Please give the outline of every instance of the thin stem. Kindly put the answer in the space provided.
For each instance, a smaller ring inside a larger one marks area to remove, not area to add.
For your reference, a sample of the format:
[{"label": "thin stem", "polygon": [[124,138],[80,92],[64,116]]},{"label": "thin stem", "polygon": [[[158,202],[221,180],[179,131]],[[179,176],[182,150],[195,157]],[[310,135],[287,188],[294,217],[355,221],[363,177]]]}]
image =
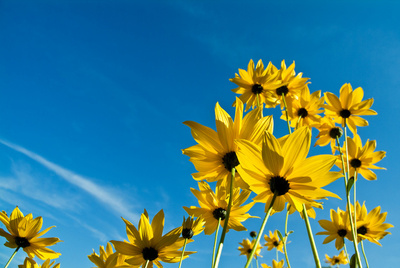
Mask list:
[{"label": "thin stem", "polygon": [[147,259],[144,267],[145,268],[147,268],[150,261],[148,260]]},{"label": "thin stem", "polygon": [[12,260],[16,254],[20,247],[17,247],[15,251],[13,253],[4,267],[5,268],[7,268]]},{"label": "thin stem", "polygon": [[304,221],[305,221],[309,239],[313,254],[315,262],[317,268],[321,268],[321,265],[318,254],[314,239],[312,232],[311,227],[307,213],[305,204],[303,204],[303,215]]},{"label": "thin stem", "polygon": [[283,242],[284,252],[287,266],[289,267],[287,268],[291,268],[287,252],[287,246],[286,248],[288,235],[287,229],[288,223],[288,218],[289,214],[290,204],[289,205],[287,208],[287,210],[285,222],[285,236],[282,242]]},{"label": "thin stem", "polygon": [[357,238],[358,235],[357,234],[357,218],[356,201],[357,203],[356,194],[356,187],[357,173],[358,175],[357,171],[355,171],[354,176],[354,182],[353,186],[354,188],[353,197],[354,207],[353,205],[354,212],[353,210],[354,216],[353,214],[354,220],[354,228],[355,232]]},{"label": "thin stem", "polygon": [[215,234],[214,244],[212,258],[212,267],[214,267],[215,263],[215,251],[217,243],[218,236],[221,220],[221,218],[218,218],[218,223],[217,228]]},{"label": "thin stem", "polygon": [[279,262],[278,250],[276,246],[276,261]]},{"label": "thin stem", "polygon": [[232,199],[233,193],[233,189],[235,174],[235,168],[233,167],[231,171],[231,177],[230,190],[229,201],[224,224],[222,233],[220,239],[216,257],[215,260],[215,268],[218,268],[220,257],[222,253],[222,250],[225,237],[228,227],[228,223],[230,215],[233,198]]},{"label": "thin stem", "polygon": [[[350,262],[350,259],[348,254],[347,249],[345,242],[345,241],[343,241],[344,245],[344,249],[346,256],[348,262]],[[342,239],[344,240],[344,238]]]},{"label": "thin stem", "polygon": [[260,240],[264,230],[269,217],[274,203],[277,195],[277,193],[274,193],[274,195],[272,199],[261,226],[256,238],[256,241],[251,252],[249,256],[246,264],[244,268],[248,268],[252,259],[254,255]]},{"label": "thin stem", "polygon": [[182,252],[179,265],[179,268],[181,268],[182,261],[183,259],[186,246],[187,242],[187,238],[185,238],[185,239]]},{"label": "thin stem", "polygon": [[284,110],[286,115],[286,119],[288,127],[289,133],[289,134],[293,133],[291,131],[291,129],[288,116],[287,105],[285,98],[285,96],[286,95],[282,94],[282,99],[284,103],[284,106],[285,110]]},{"label": "thin stem", "polygon": [[363,240],[361,240],[361,247],[363,254],[366,265],[367,268],[369,268],[369,264],[366,256],[363,244]]},{"label": "thin stem", "polygon": [[342,167],[344,175],[345,181],[345,189],[347,192],[347,186],[348,182],[347,173],[345,171],[345,167],[343,153],[340,146],[339,138],[337,137],[336,136],[336,141],[340,155],[342,163]]},{"label": "thin stem", "polygon": [[254,258],[256,259],[256,267],[259,268],[258,258]]}]

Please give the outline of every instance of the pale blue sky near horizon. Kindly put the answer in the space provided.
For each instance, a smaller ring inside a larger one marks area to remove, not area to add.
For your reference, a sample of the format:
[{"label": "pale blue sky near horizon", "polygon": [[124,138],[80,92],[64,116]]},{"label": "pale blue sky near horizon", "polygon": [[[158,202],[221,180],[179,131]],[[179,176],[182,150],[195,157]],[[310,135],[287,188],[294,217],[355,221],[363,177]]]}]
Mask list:
[{"label": "pale blue sky near horizon", "polygon": [[[56,225],[46,236],[55,236],[64,241],[51,248],[63,254],[57,261],[64,267],[95,267],[86,256],[110,240],[126,240],[125,226],[120,216],[130,220],[137,226],[140,215],[146,208],[152,218],[161,208],[166,214],[165,232],[180,225],[185,212],[181,206],[199,205],[189,189],[198,187],[190,174],[196,170],[180,150],[195,144],[189,128],[181,123],[190,120],[215,129],[214,107],[217,101],[233,118],[234,84],[229,81],[240,68],[246,69],[249,60],[271,62],[279,68],[283,58],[288,65],[295,61],[296,71],[311,79],[310,90],[337,93],[345,82],[364,89],[364,99],[375,98],[373,108],[379,115],[365,117],[371,125],[358,130],[362,140],[377,140],[377,150],[387,151],[387,157],[377,164],[388,169],[375,171],[379,180],[370,182],[361,178],[357,186],[359,201],[365,201],[369,211],[378,206],[388,213],[386,222],[396,226],[388,230],[392,234],[382,239],[382,248],[366,241],[365,246],[371,268],[380,265],[394,266],[399,263],[400,234],[397,230],[400,222],[397,188],[400,169],[397,119],[399,115],[400,21],[398,14],[400,4],[395,1],[304,1],[110,1],[100,0],[18,1],[2,0],[0,6],[0,208],[10,213],[17,204],[23,213],[44,217],[44,227]],[[289,229],[293,230],[288,248],[292,267],[315,267],[303,223],[298,214],[289,218]],[[183,262],[183,267],[210,267],[213,237],[200,234],[187,249],[198,251]],[[242,240],[249,237],[248,232],[230,232],[227,236],[220,267],[243,267],[246,260],[237,249]],[[338,255],[333,243],[322,245],[325,236],[315,236],[321,261],[328,255]],[[344,208],[344,200],[328,199],[323,210],[317,211],[317,220],[329,218],[329,209]],[[280,111],[276,109],[263,111],[274,116],[276,137],[287,134],[286,123],[280,119]],[[283,229],[284,212],[270,217],[266,230]],[[13,251],[3,246],[5,239],[0,237],[0,264],[5,263]],[[251,219],[243,223],[249,231],[258,230],[261,219]],[[327,188],[343,197],[342,181],[336,181]],[[263,250],[261,261],[270,265],[276,253]],[[263,217],[263,204],[256,204],[249,214]],[[309,154],[330,153],[329,148],[312,147]],[[10,267],[21,264],[26,254],[19,252]],[[322,230],[316,220],[311,220],[314,234]],[[164,264],[167,268],[178,264]]]}]

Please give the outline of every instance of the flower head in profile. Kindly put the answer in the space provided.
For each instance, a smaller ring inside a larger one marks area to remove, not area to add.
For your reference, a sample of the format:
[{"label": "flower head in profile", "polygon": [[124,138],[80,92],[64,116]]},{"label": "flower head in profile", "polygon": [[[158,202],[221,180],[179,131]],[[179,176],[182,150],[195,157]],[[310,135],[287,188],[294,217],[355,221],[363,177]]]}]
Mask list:
[{"label": "flower head in profile", "polygon": [[280,85],[278,81],[277,82],[278,70],[270,61],[266,69],[264,69],[264,65],[261,60],[259,60],[255,69],[253,60],[250,60],[247,70],[239,69],[239,74],[235,74],[235,77],[230,79],[229,80],[239,86],[231,91],[241,95],[239,97],[242,102],[246,104],[246,112],[250,107],[254,108],[259,103],[262,108],[262,104],[266,104],[266,107],[272,107],[276,105],[275,100],[270,98],[271,94],[270,91],[276,89]]},{"label": "flower head in profile", "polygon": [[373,100],[372,98],[362,101],[364,93],[361,87],[356,88],[354,91],[349,83],[342,85],[340,92],[340,96],[339,98],[332,93],[326,92],[325,95],[325,100],[328,105],[324,105],[325,109],[325,115],[332,118],[343,127],[347,125],[352,133],[354,134],[358,133],[356,127],[359,126],[363,127],[368,125],[368,122],[364,119],[359,116],[366,115],[376,115],[377,113],[369,108],[373,105]]},{"label": "flower head in profile", "polygon": [[60,268],[60,264],[55,264],[55,261],[50,262],[50,259],[48,259],[41,265],[37,264],[33,259],[29,258],[25,258],[24,263],[25,264],[19,265],[18,264],[18,268]]},{"label": "flower head in profile", "polygon": [[276,198],[272,208],[276,211],[282,211],[285,207],[285,203],[289,202],[292,207],[299,211],[303,211],[303,204],[314,204],[314,200],[325,198],[329,196],[338,197],[337,195],[321,188],[332,182],[343,175],[338,172],[330,172],[331,167],[335,164],[336,157],[331,155],[320,155],[306,158],[309,150],[311,139],[311,134],[310,129],[306,127],[302,127],[297,130],[286,138],[284,142],[278,140],[271,134],[266,132],[261,150],[258,146],[248,141],[242,140],[237,141],[239,147],[238,156],[241,165],[237,167],[239,172],[252,191],[258,195],[252,200],[264,203],[266,212],[275,195]]},{"label": "flower head in profile", "polygon": [[200,217],[196,218],[196,220],[195,221],[193,217],[188,217],[187,219],[183,218],[182,231],[182,237],[185,239],[190,239],[194,236],[200,234],[204,229],[204,220],[201,215]]},{"label": "flower head in profile", "polygon": [[332,155],[335,151],[336,138],[340,138],[343,134],[343,130],[339,127],[336,126],[334,121],[332,118],[328,117],[322,117],[320,123],[316,126],[315,126],[319,132],[320,133],[316,136],[317,140],[314,145],[325,146],[329,144],[331,145],[332,153]]},{"label": "flower head in profile", "polygon": [[[159,211],[154,217],[152,223],[150,223],[149,217],[146,210],[142,214],[139,222],[138,229],[131,223],[127,220],[123,219],[126,225],[127,236],[129,241],[111,241],[117,252],[127,256],[125,262],[135,267],[144,266],[148,261],[148,267],[153,267],[153,263],[157,267],[163,267],[160,262],[174,263],[179,262],[182,252],[178,250],[184,245],[184,239],[180,238],[181,232],[181,227],[176,228],[164,235],[162,235],[164,224],[164,214],[163,210]],[[184,258],[193,253],[185,251],[184,254]]]},{"label": "flower head in profile", "polygon": [[[356,206],[356,210],[357,218],[356,216],[357,235],[358,243],[362,240],[367,240],[371,242],[381,246],[382,245],[378,242],[387,235],[392,233],[385,231],[389,228],[393,228],[393,225],[383,222],[386,220],[387,212],[381,213],[381,207],[379,206],[375,208],[368,213],[364,202],[362,207],[357,200]],[[351,242],[353,237],[350,237]]]},{"label": "flower head in profile", "polygon": [[270,230],[269,233],[269,237],[268,235],[264,235],[264,238],[266,241],[267,242],[263,245],[269,248],[266,249],[271,250],[275,248],[283,253],[283,242],[279,239],[278,232],[276,229],[273,234]]},{"label": "flower head in profile", "polygon": [[[375,151],[376,147],[376,140],[370,141],[368,139],[364,146],[362,146],[362,142],[359,135],[355,134],[353,139],[349,137],[347,138],[348,154],[348,160],[350,167],[350,174],[351,176],[356,172],[361,175],[368,180],[376,180],[378,176],[370,169],[386,169],[384,168],[375,166],[375,164],[384,158],[386,154],[384,151]],[[342,149],[344,160],[346,171],[347,169],[347,156],[345,146]],[[338,167],[342,168],[342,163],[341,158],[339,155],[336,164]]]},{"label": "flower head in profile", "polygon": [[325,231],[316,233],[319,235],[328,235],[322,243],[325,244],[335,240],[335,246],[338,251],[344,246],[344,238],[351,239],[352,235],[351,234],[351,229],[349,221],[349,217],[347,211],[343,211],[338,208],[337,212],[331,208],[330,212],[330,216],[331,220],[319,220],[320,225]]},{"label": "flower head in profile", "polygon": [[[205,221],[205,226],[204,233],[207,235],[214,233],[217,228],[220,219],[220,225],[223,226],[225,221],[226,213],[228,207],[229,195],[227,192],[225,187],[221,186],[217,186],[214,194],[209,185],[205,182],[199,182],[198,185],[200,190],[191,189],[192,192],[198,200],[200,207],[191,206],[190,208],[184,207],[185,211],[190,215],[197,217],[202,216]],[[251,192],[246,190],[240,191],[239,186],[233,189],[232,204],[227,230],[232,229],[239,231],[243,231],[247,229],[240,223],[252,217],[247,213],[253,205],[253,202],[243,205],[249,196]]]},{"label": "flower head in profile", "polygon": [[125,262],[126,256],[113,251],[111,244],[108,242],[105,250],[103,246],[100,246],[100,255],[98,255],[93,249],[93,253],[90,255],[88,255],[89,260],[97,266],[95,267],[102,268],[127,268],[132,267],[132,266]]},{"label": "flower head in profile", "polygon": [[262,268],[283,268],[284,266],[284,260],[282,260],[278,262],[275,260],[273,260],[272,263],[272,267],[267,265],[268,264],[261,264]]},{"label": "flower head in profile", "polygon": [[348,259],[343,249],[339,254],[338,256],[333,256],[332,258],[325,254],[326,259],[325,262],[331,265],[348,264]]},{"label": "flower head in profile", "polygon": [[[255,241],[256,240],[250,241],[250,240],[246,238],[240,243],[241,247],[238,247],[239,252],[240,250],[240,255],[244,255],[248,258],[250,255],[250,254],[254,247]],[[254,255],[255,258],[259,257],[263,257],[260,254],[262,247],[259,243],[255,252]]]},{"label": "flower head in profile", "polygon": [[22,248],[27,253],[29,258],[33,258],[36,256],[43,260],[48,258],[53,259],[58,258],[61,254],[55,252],[47,247],[62,241],[55,237],[47,238],[39,238],[55,226],[52,226],[40,232],[43,222],[42,217],[33,218],[32,213],[24,216],[17,206],[11,213],[10,218],[4,211],[0,213],[0,221],[4,224],[8,231],[8,233],[0,227],[0,236],[6,237],[7,241],[4,245],[11,248]]},{"label": "flower head in profile", "polygon": [[[186,121],[185,124],[191,128],[192,135],[198,144],[183,150],[184,154],[190,157],[190,160],[194,165],[198,173],[191,174],[195,180],[206,180],[209,182],[218,181],[218,185],[223,184],[229,189],[230,178],[232,169],[240,165],[236,154],[237,150],[237,146],[234,141],[238,139],[250,140],[256,144],[261,144],[263,135],[265,131],[273,132],[273,123],[272,116],[262,117],[261,108],[251,111],[243,119],[243,104],[237,97],[236,102],[236,112],[234,121],[217,103],[215,108],[216,126],[217,131],[192,121]],[[248,184],[244,183],[239,174],[235,171],[235,185],[244,189],[248,188]]]}]

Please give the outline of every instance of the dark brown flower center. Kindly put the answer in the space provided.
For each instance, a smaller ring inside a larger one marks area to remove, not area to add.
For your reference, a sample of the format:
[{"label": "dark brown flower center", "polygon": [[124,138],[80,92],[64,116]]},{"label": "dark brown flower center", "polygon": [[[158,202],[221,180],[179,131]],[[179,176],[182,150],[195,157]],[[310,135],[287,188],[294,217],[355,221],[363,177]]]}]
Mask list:
[{"label": "dark brown flower center", "polygon": [[194,233],[192,229],[188,228],[184,228],[182,231],[182,237],[186,239],[186,238],[189,239],[193,237]]},{"label": "dark brown flower center", "polygon": [[253,231],[250,232],[250,237],[255,238],[257,236],[257,232]]},{"label": "dark brown flower center", "polygon": [[151,261],[155,260],[158,256],[158,251],[155,249],[151,247],[145,247],[142,252],[143,257],[147,262],[147,260]]},{"label": "dark brown flower center", "polygon": [[263,92],[263,87],[259,84],[257,83],[253,85],[251,91],[252,89],[252,93],[257,94],[259,94]]},{"label": "dark brown flower center", "polygon": [[284,178],[279,176],[274,176],[276,177],[272,177],[269,182],[270,188],[271,191],[278,196],[279,196],[283,195],[289,191],[290,187],[290,185],[288,181]]},{"label": "dark brown flower center", "polygon": [[219,219],[221,219],[221,221],[225,219],[226,215],[226,210],[222,208],[218,208],[214,210],[213,213],[214,218],[218,220]]},{"label": "dark brown flower center", "polygon": [[336,258],[334,258],[334,263],[337,264],[340,262],[340,259]]},{"label": "dark brown flower center", "polygon": [[300,108],[297,112],[298,116],[302,118],[304,118],[308,116],[308,111],[304,108]]},{"label": "dark brown flower center", "polygon": [[274,241],[273,244],[276,248],[279,244],[278,241]]},{"label": "dark brown flower center", "polygon": [[282,86],[276,89],[276,94],[279,96],[285,95],[286,96],[289,91],[288,87],[285,85],[283,86]]},{"label": "dark brown flower center", "polygon": [[350,110],[344,109],[340,111],[339,115],[343,118],[349,118],[351,116],[351,112],[349,111]]},{"label": "dark brown flower center", "polygon": [[338,127],[333,127],[335,128],[332,128],[329,132],[330,137],[333,139],[339,138],[341,137],[343,133],[342,129]]},{"label": "dark brown flower center", "polygon": [[343,229],[339,229],[337,233],[340,237],[345,237],[347,233],[347,230]]},{"label": "dark brown flower center", "polygon": [[350,162],[351,167],[356,168],[357,168],[361,167],[362,163],[359,159],[352,159]]},{"label": "dark brown flower center", "polygon": [[357,228],[357,233],[363,235],[365,235],[368,231],[368,229],[364,226],[360,226],[362,227]]},{"label": "dark brown flower center", "polygon": [[252,249],[250,247],[247,251],[247,253],[251,253]]},{"label": "dark brown flower center", "polygon": [[28,240],[26,238],[22,237],[15,237],[15,242],[18,247],[20,247],[24,248],[30,246],[30,244]]},{"label": "dark brown flower center", "polygon": [[222,163],[223,163],[225,168],[230,172],[233,170],[231,169],[239,165],[239,161],[237,157],[235,152],[233,151],[231,152],[226,153],[222,159]]}]

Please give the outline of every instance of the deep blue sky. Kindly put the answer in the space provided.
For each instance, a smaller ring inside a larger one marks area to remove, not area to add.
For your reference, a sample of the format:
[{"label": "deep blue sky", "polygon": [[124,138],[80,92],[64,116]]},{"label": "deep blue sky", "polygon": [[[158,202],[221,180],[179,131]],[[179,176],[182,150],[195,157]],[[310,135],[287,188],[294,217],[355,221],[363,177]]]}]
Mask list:
[{"label": "deep blue sky", "polygon": [[[214,108],[216,101],[233,116],[231,105],[235,97],[230,90],[236,86],[227,80],[240,68],[246,68],[250,59],[274,63],[278,68],[282,59],[289,63],[296,61],[296,70],[311,78],[310,91],[329,91],[337,94],[345,82],[364,89],[366,98],[375,98],[373,108],[379,115],[366,117],[371,126],[358,130],[364,143],[367,139],[377,140],[379,150],[385,150],[388,156],[377,165],[386,167],[388,171],[377,171],[378,181],[371,182],[361,179],[357,186],[359,201],[365,200],[368,210],[380,205],[383,211],[388,211],[387,222],[399,227],[398,177],[400,173],[397,119],[399,115],[400,20],[397,14],[400,6],[396,1],[297,1],[46,1],[20,1],[2,0],[0,4],[0,198],[0,209],[11,212],[17,204],[25,214],[32,212],[34,216],[44,216],[44,227],[56,225],[48,234],[65,241],[52,248],[64,254],[58,259],[62,267],[92,267],[87,255],[108,241],[126,239],[125,228],[120,216],[130,219],[136,226],[145,207],[153,217],[161,208],[165,210],[167,231],[180,224],[185,213],[181,206],[198,205],[189,189],[198,187],[190,175],[196,170],[180,150],[195,144],[189,129],[181,123],[189,119],[214,128]],[[288,249],[293,267],[312,267],[313,260],[304,230],[304,224],[297,215],[291,218],[289,228],[294,230]],[[394,227],[391,235],[382,240],[383,248],[366,242],[366,249],[371,267],[381,264],[393,266],[399,263],[400,235]],[[236,267],[238,262],[246,262],[237,249],[247,232],[229,232],[220,267]],[[213,237],[202,235],[188,249],[199,251],[183,264],[192,267],[208,267]],[[327,200],[325,209],[318,212],[318,219],[329,218],[329,209],[344,208],[344,201]],[[275,136],[287,135],[285,122],[279,119],[279,110],[264,112],[275,116]],[[322,245],[323,237],[316,237],[320,256],[337,254],[333,244]],[[267,229],[283,228],[284,214],[272,216]],[[0,262],[4,264],[13,251],[4,247],[0,251]],[[261,220],[252,219],[245,223],[249,230],[257,230]],[[327,188],[342,196],[342,181]],[[269,265],[275,254],[264,250],[262,254]],[[258,204],[249,212],[260,216],[264,205]],[[313,148],[311,153],[330,153],[328,148]],[[25,256],[19,252],[13,265],[20,264]],[[314,232],[323,231],[314,220],[312,224]]]}]

